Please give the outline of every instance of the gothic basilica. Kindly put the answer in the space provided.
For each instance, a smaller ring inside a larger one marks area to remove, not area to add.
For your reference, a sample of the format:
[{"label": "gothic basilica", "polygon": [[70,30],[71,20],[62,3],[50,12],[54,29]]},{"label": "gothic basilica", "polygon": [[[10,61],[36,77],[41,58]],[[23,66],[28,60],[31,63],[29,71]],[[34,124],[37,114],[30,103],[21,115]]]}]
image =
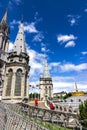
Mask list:
[{"label": "gothic basilica", "polygon": [[[24,98],[28,98],[29,96],[29,76],[30,65],[29,64],[29,57],[27,52],[25,38],[24,31],[23,22],[20,22],[19,29],[14,43],[13,48],[11,52],[8,52],[9,40],[9,36],[10,30],[7,21],[8,16],[8,12],[6,11],[0,23],[0,98],[5,101],[20,101]],[[41,89],[40,95],[41,99],[45,100],[46,97],[53,97],[53,88],[52,79],[50,76],[47,62],[45,62],[43,75],[44,76],[40,77],[40,83],[39,85]]]},{"label": "gothic basilica", "polygon": [[8,38],[9,32],[9,28],[7,22],[7,11],[6,11],[0,23],[0,96],[2,96],[2,99],[5,100],[11,100],[13,101],[20,100],[25,97],[28,98],[28,86],[29,72],[30,68],[29,63],[29,57],[26,50],[25,40],[23,24],[24,23],[20,22],[19,28],[14,44],[12,51],[8,53],[8,49],[9,37]]}]

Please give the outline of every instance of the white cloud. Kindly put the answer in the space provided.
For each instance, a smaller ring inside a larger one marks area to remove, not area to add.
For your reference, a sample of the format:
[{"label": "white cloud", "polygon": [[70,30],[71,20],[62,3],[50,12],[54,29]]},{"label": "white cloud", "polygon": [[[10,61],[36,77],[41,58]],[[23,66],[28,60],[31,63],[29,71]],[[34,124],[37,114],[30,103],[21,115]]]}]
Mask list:
[{"label": "white cloud", "polygon": [[8,52],[9,51],[10,52],[12,50],[13,46],[13,42],[9,42]]},{"label": "white cloud", "polygon": [[[26,50],[28,51],[30,58],[30,67],[31,65],[30,76],[33,81],[33,78],[37,79],[37,76],[39,78],[41,73],[42,73],[42,69],[44,58],[44,54],[41,54],[31,49]],[[38,79],[38,80],[39,80],[40,79]]]},{"label": "white cloud", "polygon": [[34,36],[33,41],[36,42],[41,42],[44,38],[43,34],[39,32],[39,33]]},{"label": "white cloud", "polygon": [[13,29],[14,29],[14,25],[19,25],[20,21],[18,21],[14,19],[11,23],[10,21],[10,28]]},{"label": "white cloud", "polygon": [[75,77],[73,76],[54,76],[53,79],[53,81],[59,82],[57,81],[61,82],[59,81],[63,82],[67,81],[67,82],[71,81],[75,81]]},{"label": "white cloud", "polygon": [[50,64],[50,68],[54,67],[58,67],[60,64],[60,62],[53,62],[51,63]]},{"label": "white cloud", "polygon": [[14,19],[11,23],[10,21],[10,25],[13,25],[21,23],[19,22],[21,21],[17,21]]},{"label": "white cloud", "polygon": [[45,46],[44,48],[43,46],[41,49],[42,52],[45,52],[46,50]]},{"label": "white cloud", "polygon": [[[75,82],[70,82],[64,81],[66,82],[62,81],[57,81],[53,80],[53,86],[54,84],[53,91],[54,93],[58,92],[65,91],[69,92],[76,91],[75,88]],[[87,91],[86,88],[87,90],[87,83],[85,84],[86,83],[80,84],[82,83],[77,83],[78,88],[79,92],[80,90],[83,91]],[[55,80],[55,77],[54,78]]]},{"label": "white cloud", "polygon": [[24,31],[25,31],[29,33],[38,33],[38,31],[35,26],[35,23],[33,22],[29,24],[27,23],[28,24],[24,24]]},{"label": "white cloud", "polygon": [[69,63],[65,63],[67,64],[60,65],[60,67],[61,71],[65,72],[70,71],[68,72],[73,71],[78,71],[76,72],[80,71],[87,70],[87,63],[83,63],[78,65],[76,65]]},{"label": "white cloud", "polygon": [[68,35],[58,35],[57,38],[58,42],[64,43],[68,41],[77,39],[77,37],[76,37],[72,34]]},{"label": "white cloud", "polygon": [[65,48],[72,47],[73,47],[75,46],[75,42],[74,41],[70,41],[66,43]]},{"label": "white cloud", "polygon": [[80,72],[84,70],[87,70],[87,63],[84,63],[76,65],[71,63],[65,63],[57,62],[53,62],[49,64],[50,70],[52,70],[53,73],[54,71],[57,72],[61,73],[64,72],[69,72],[73,71],[76,72]]},{"label": "white cloud", "polygon": [[74,82],[69,82],[59,81],[55,81],[55,76],[53,79],[53,87],[54,85],[53,90],[54,93],[57,92],[65,91],[69,92],[73,90],[74,90]]},{"label": "white cloud", "polygon": [[82,55],[86,55],[87,53],[86,51],[80,53],[84,54]]},{"label": "white cloud", "polygon": [[[35,22],[27,23],[28,22],[23,22],[24,30],[25,32],[32,33],[38,33],[40,32],[36,29],[35,25]],[[14,25],[19,25],[20,23],[21,22],[14,19],[11,23],[10,21],[10,27],[13,28],[14,28]],[[40,37],[40,36],[39,35],[39,37]]]},{"label": "white cloud", "polygon": [[75,18],[72,18],[70,22],[72,27],[74,24],[75,26],[76,21]]}]

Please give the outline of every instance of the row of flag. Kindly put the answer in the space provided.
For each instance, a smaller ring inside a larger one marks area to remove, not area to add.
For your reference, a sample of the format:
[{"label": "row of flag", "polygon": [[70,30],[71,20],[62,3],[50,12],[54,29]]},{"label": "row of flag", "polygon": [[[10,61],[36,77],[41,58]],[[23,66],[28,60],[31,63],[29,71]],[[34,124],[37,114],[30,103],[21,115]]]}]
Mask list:
[{"label": "row of flag", "polygon": [[41,89],[41,87],[39,86],[29,85],[29,93],[40,93]]},{"label": "row of flag", "polygon": [[39,86],[29,85],[29,88],[32,89],[37,89],[41,90],[41,87]]}]

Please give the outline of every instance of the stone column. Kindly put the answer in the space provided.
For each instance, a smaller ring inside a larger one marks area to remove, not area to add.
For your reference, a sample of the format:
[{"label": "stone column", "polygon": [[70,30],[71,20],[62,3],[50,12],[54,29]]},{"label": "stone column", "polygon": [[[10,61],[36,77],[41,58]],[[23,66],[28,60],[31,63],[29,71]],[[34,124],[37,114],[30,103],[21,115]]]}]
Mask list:
[{"label": "stone column", "polygon": [[8,72],[5,77],[6,77],[6,80],[4,81],[4,85],[3,89],[2,98],[5,98],[6,96],[6,92],[8,79]]},{"label": "stone column", "polygon": [[21,98],[25,97],[24,96],[24,92],[25,84],[25,75],[26,74],[22,73],[21,86]]},{"label": "stone column", "polygon": [[15,93],[15,86],[16,74],[15,68],[14,66],[12,79],[11,92],[11,99],[12,99],[16,96],[14,95]]},{"label": "stone column", "polygon": [[29,78],[29,74],[27,77],[26,89],[26,97],[29,98],[29,80],[28,82]]}]

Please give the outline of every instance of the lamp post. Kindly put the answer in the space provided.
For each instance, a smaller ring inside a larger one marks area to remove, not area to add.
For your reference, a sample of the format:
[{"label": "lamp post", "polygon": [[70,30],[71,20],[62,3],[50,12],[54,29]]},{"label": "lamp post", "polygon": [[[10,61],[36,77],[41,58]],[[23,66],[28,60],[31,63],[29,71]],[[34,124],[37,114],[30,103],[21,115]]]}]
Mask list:
[{"label": "lamp post", "polygon": [[40,100],[41,96],[40,95],[41,90],[40,85],[40,83],[39,83],[35,86],[39,87],[38,99]]}]

